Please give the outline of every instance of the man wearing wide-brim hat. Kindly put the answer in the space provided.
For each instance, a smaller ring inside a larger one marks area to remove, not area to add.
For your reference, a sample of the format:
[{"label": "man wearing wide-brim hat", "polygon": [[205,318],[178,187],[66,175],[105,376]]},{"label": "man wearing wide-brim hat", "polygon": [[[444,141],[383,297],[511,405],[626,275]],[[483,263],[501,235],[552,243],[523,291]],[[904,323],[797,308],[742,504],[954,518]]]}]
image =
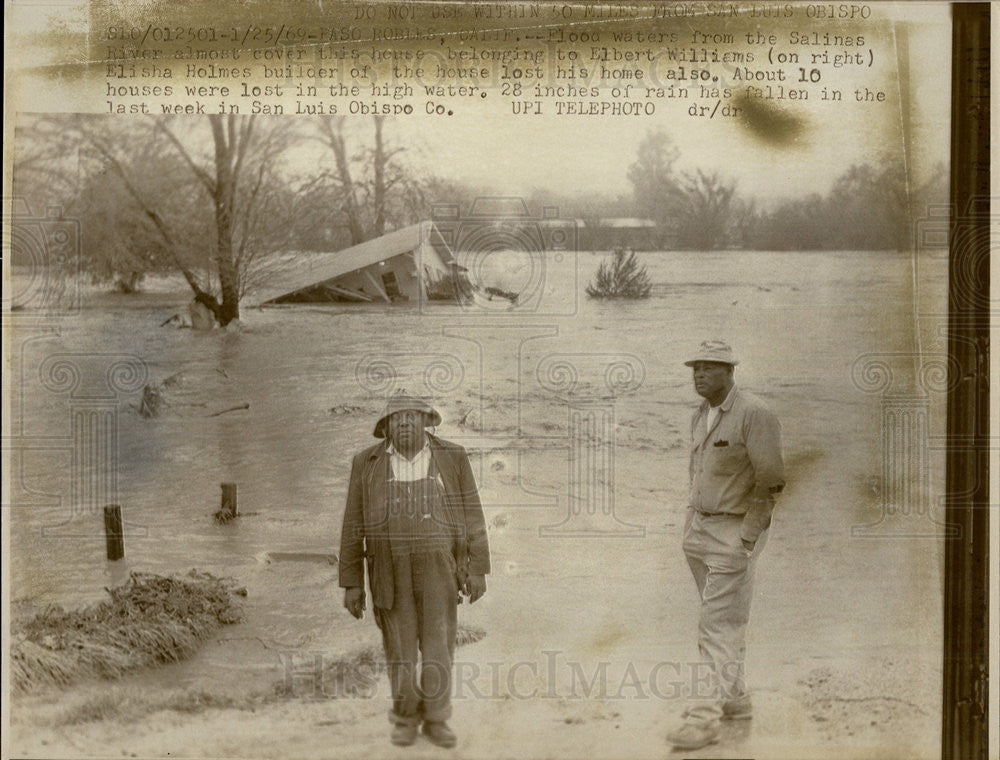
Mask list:
[{"label": "man wearing wide-brim hat", "polygon": [[690,488],[688,509],[682,545],[700,596],[699,643],[703,672],[710,676],[710,692],[694,695],[693,705],[684,714],[685,723],[666,737],[677,749],[693,750],[717,741],[721,719],[750,719],[753,710],[744,677],[745,638],[749,615],[755,564],[765,544],[776,495],[784,489],[784,480],[779,421],[761,400],[737,388],[733,371],[738,362],[729,344],[717,339],[702,342],[683,364],[692,368],[695,393],[704,398],[691,420]]},{"label": "man wearing wide-brim hat", "polygon": [[458,591],[475,603],[485,592],[490,562],[485,520],[466,449],[429,433],[425,428],[441,424],[441,415],[425,400],[405,395],[392,396],[375,424],[374,435],[382,440],[354,457],[343,523],[338,583],[345,589],[344,606],[359,620],[365,608],[364,575],[367,567],[375,619],[382,633],[393,701],[391,742],[402,746],[414,743],[421,722],[425,736],[439,746],[453,747],[457,739],[446,723],[451,714],[451,670],[456,639]]}]

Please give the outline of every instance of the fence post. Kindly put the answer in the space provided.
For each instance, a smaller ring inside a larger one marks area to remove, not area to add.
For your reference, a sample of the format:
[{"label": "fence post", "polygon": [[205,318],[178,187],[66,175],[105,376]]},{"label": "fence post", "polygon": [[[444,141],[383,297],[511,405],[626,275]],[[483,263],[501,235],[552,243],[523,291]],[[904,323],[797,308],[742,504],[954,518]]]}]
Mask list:
[{"label": "fence post", "polygon": [[226,521],[230,520],[238,516],[237,483],[221,483],[222,493],[219,514],[221,520]]},{"label": "fence post", "polygon": [[124,558],[124,546],[123,523],[120,505],[108,505],[104,507],[104,519],[107,555],[108,561],[116,561]]}]

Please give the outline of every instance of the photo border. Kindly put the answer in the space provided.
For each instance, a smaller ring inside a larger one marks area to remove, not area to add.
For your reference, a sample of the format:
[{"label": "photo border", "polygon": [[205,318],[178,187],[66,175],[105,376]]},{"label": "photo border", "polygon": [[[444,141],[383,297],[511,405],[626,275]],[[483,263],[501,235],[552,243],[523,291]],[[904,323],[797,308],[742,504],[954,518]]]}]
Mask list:
[{"label": "photo border", "polygon": [[945,522],[959,526],[958,537],[945,540],[942,735],[942,758],[987,758],[989,751],[989,556],[990,548],[989,437],[990,221],[990,105],[989,101],[990,29],[990,3],[960,3],[952,3],[952,107],[951,162],[948,300],[948,353],[961,380],[950,385],[947,400],[947,433]]}]

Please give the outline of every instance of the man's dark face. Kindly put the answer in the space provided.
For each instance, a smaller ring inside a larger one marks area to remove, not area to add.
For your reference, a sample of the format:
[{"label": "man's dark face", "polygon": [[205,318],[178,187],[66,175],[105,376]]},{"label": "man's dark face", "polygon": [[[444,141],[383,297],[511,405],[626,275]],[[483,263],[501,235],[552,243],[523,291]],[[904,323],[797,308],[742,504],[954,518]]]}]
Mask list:
[{"label": "man's dark face", "polygon": [[[723,362],[699,361],[692,365],[695,390],[701,396],[710,400],[717,399],[720,404],[732,386],[732,366]],[[717,398],[721,395],[721,399]]]},{"label": "man's dark face", "polygon": [[396,449],[402,453],[416,452],[423,446],[426,421],[425,413],[414,410],[404,410],[394,413],[387,419],[389,440]]}]

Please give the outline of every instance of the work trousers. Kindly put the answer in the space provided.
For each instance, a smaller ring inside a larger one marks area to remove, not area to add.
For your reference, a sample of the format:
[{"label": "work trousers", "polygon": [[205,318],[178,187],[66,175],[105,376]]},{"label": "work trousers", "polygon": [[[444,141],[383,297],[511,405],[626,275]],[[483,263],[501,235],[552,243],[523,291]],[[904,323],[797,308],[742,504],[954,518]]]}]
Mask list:
[{"label": "work trousers", "polygon": [[416,724],[422,721],[446,721],[451,715],[451,676],[457,628],[457,596],[456,563],[451,553],[439,550],[392,555],[394,598],[392,609],[375,607],[375,616],[382,633],[392,697],[392,707],[389,717],[395,724]]},{"label": "work trousers", "polygon": [[767,530],[761,534],[752,552],[747,552],[741,543],[740,533],[743,517],[734,515],[708,515],[689,509],[683,539],[683,549],[694,578],[701,600],[698,631],[698,642],[702,670],[692,682],[700,686],[692,696],[692,705],[687,712],[688,719],[695,721],[714,722],[722,717],[724,701],[738,699],[747,694],[744,674],[745,640],[753,589],[753,577],[756,561],[766,542]]}]

